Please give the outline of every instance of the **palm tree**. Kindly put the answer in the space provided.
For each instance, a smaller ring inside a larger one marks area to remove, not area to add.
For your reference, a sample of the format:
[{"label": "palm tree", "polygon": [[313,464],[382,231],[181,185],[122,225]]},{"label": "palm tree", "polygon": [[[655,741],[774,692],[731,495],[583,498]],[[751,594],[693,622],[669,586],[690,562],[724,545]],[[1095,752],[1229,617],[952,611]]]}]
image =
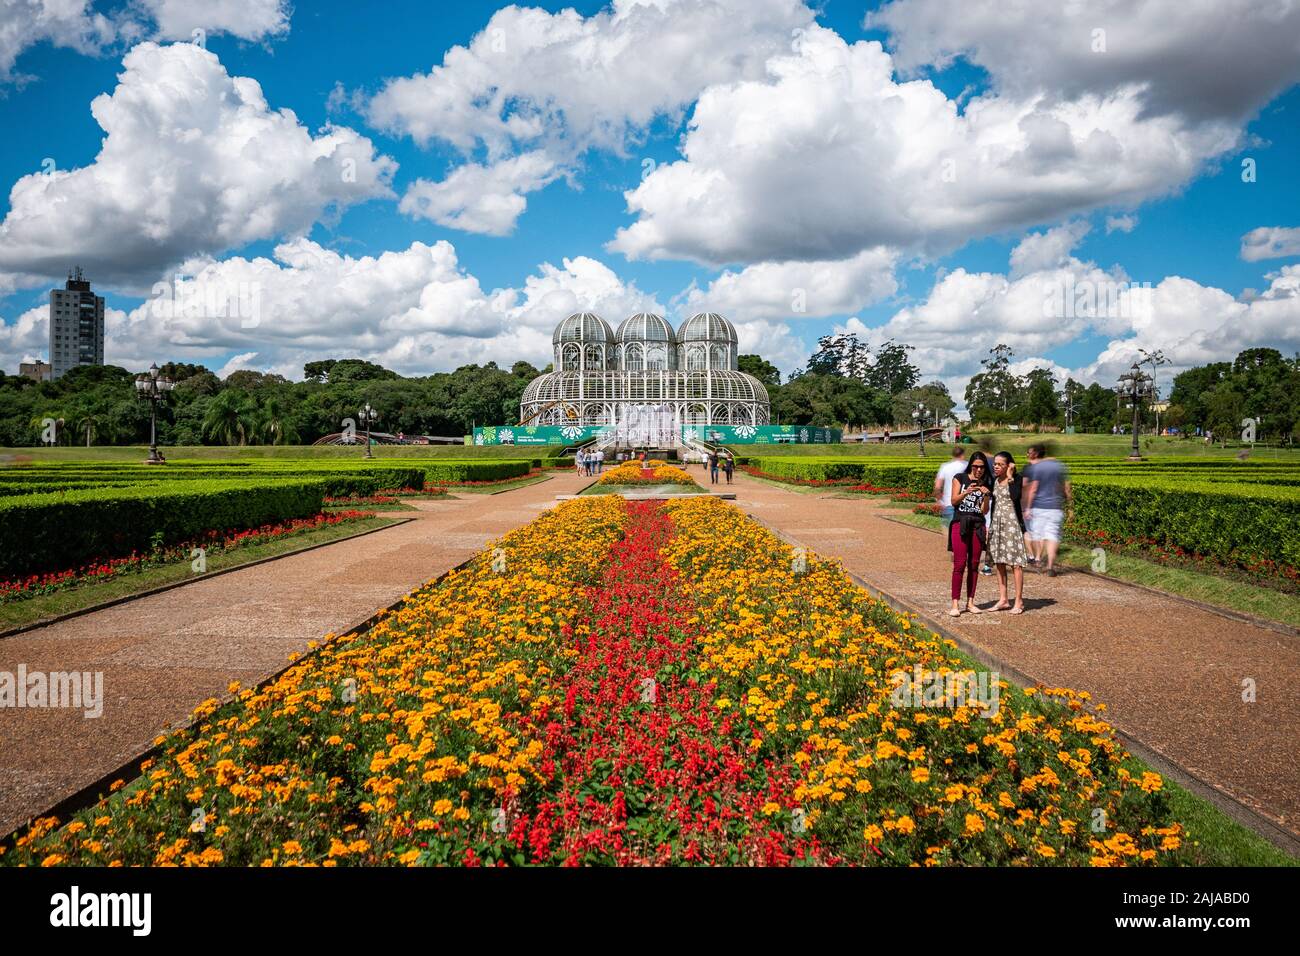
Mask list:
[{"label": "palm tree", "polygon": [[276,445],[285,444],[297,437],[291,421],[287,421],[288,410],[285,403],[278,397],[271,395],[263,401],[257,423],[257,430],[262,440],[269,444]]},{"label": "palm tree", "polygon": [[84,433],[86,438],[86,447],[91,447],[94,438],[98,433],[99,419],[96,415],[88,413],[79,419],[77,426],[78,430]]},{"label": "palm tree", "polygon": [[226,444],[247,445],[254,406],[247,393],[234,389],[226,389],[219,393],[210,404],[204,419],[202,429],[204,437]]},{"label": "palm tree", "polygon": [[30,419],[30,426],[41,434],[41,443],[46,444],[46,430],[52,425],[54,430],[53,434],[54,438],[52,444],[58,444],[62,436],[65,420],[64,413],[57,411],[53,411],[34,416]]}]

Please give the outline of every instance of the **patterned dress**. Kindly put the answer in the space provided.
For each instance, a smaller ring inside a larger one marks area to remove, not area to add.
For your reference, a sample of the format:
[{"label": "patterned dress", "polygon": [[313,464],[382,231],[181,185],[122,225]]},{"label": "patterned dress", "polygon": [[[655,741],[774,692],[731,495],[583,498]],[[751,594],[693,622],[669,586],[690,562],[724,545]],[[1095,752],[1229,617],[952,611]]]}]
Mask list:
[{"label": "patterned dress", "polygon": [[988,544],[991,563],[1015,566],[1023,566],[1027,564],[1027,555],[1024,543],[1023,532],[1016,517],[1008,483],[994,482],[995,505],[991,518]]}]

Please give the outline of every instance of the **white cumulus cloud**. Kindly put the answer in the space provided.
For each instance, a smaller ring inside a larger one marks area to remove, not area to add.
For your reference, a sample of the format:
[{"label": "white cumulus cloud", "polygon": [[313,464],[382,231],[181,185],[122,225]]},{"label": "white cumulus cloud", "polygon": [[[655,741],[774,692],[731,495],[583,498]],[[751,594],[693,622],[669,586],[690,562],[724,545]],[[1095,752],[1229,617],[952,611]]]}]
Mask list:
[{"label": "white cumulus cloud", "polygon": [[770,58],[766,78],[712,87],[701,95],[682,146],[683,160],[659,166],[625,197],[636,221],[618,232],[609,248],[635,258],[686,258],[713,264],[770,260],[846,258],[874,245],[887,245],[930,253],[948,251],[973,237],[1055,220],[1102,205],[1129,204],[1180,188],[1209,160],[1223,155],[1240,141],[1240,126],[1220,119],[1191,124],[1176,114],[1151,115],[1135,86],[1063,100],[1036,93],[1020,97],[989,94],[973,98],[960,113],[955,102],[927,80],[897,81],[893,60],[876,41],[849,44],[831,30],[815,27],[806,31],[794,52]]},{"label": "white cumulus cloud", "polygon": [[142,43],[126,55],[116,89],[93,100],[91,111],[105,133],[99,154],[88,167],[25,175],[10,190],[10,210],[0,226],[0,281],[7,272],[13,285],[59,276],[73,262],[82,264],[94,281],[106,285],[146,284],[180,260],[199,254],[214,254],[257,240],[304,233],[322,218],[368,198],[392,196],[389,183],[397,164],[377,152],[370,140],[345,127],[329,127],[314,136],[288,109],[272,109],[255,79],[229,75],[214,54],[195,45]]},{"label": "white cumulus cloud", "polygon": [[458,166],[441,182],[419,179],[409,186],[399,205],[399,210],[411,216],[426,218],[445,226],[470,232],[501,236],[510,233],[526,205],[525,194],[540,188],[558,177],[555,163],[541,151],[533,151],[486,166],[474,163]]},{"label": "white cumulus cloud", "polygon": [[1243,260],[1252,261],[1300,256],[1300,227],[1258,227],[1242,237],[1240,256]]},{"label": "white cumulus cloud", "polygon": [[[106,361],[133,369],[162,357],[183,361],[225,363],[273,371],[299,378],[305,361],[358,355],[412,376],[448,370],[463,364],[494,361],[506,368],[521,358],[542,366],[551,360],[551,330],[567,313],[583,310],[597,311],[615,324],[632,311],[663,311],[653,296],[624,281],[602,263],[588,257],[565,258],[559,265],[544,263],[519,286],[487,290],[462,267],[450,242],[412,243],[408,248],[372,256],[348,256],[301,237],[277,245],[273,257],[199,258],[182,263],[183,283],[159,282],[148,301],[127,313],[107,316]],[[11,325],[0,324],[0,358],[13,367],[23,352],[43,352],[47,310],[35,308]]]}]

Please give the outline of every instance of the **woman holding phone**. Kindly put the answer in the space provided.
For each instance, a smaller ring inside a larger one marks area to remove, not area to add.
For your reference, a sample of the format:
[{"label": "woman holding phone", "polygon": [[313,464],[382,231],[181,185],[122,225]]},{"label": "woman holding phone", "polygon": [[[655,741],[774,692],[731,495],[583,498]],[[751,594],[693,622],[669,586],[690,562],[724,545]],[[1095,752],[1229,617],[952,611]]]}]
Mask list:
[{"label": "woman holding phone", "polygon": [[[997,569],[1000,597],[993,610],[998,611],[1010,609],[1013,614],[1023,614],[1024,568],[1027,562],[1027,552],[1025,546],[1025,523],[1021,502],[1023,479],[1017,473],[1014,459],[1010,452],[1002,451],[994,459],[995,480],[990,509],[988,548],[991,560]],[[1015,599],[1014,606],[1008,603],[1008,566],[1014,569]]]},{"label": "woman holding phone", "polygon": [[985,516],[990,508],[989,467],[987,456],[978,451],[971,459],[965,471],[952,478],[951,495],[954,511],[954,519],[948,530],[948,548],[954,556],[951,586],[952,605],[949,615],[957,618],[962,612],[960,605],[962,578],[966,577],[967,611],[980,614],[982,610],[975,603],[975,593],[981,554],[986,542]]}]

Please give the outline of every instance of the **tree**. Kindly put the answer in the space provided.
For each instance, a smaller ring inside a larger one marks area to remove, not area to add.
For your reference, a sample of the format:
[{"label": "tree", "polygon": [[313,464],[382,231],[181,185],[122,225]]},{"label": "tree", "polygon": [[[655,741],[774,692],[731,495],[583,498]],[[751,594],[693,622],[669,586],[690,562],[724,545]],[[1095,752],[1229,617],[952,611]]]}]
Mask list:
[{"label": "tree", "polygon": [[936,421],[940,422],[952,414],[955,404],[944,384],[937,381],[918,387],[909,389],[893,396],[891,406],[892,423],[899,428],[912,428],[916,423],[911,415],[919,403],[926,407],[926,424],[933,425]]},{"label": "tree", "polygon": [[297,436],[296,430],[288,418],[288,404],[276,395],[269,395],[262,403],[256,418],[256,428],[259,438],[268,444],[275,445],[290,444]]},{"label": "tree", "polygon": [[78,418],[77,424],[77,428],[79,432],[85,435],[86,448],[90,448],[96,435],[100,423],[98,417],[93,414],[87,413]]},{"label": "tree", "polygon": [[738,370],[757,378],[765,387],[772,388],[780,385],[781,374],[778,368],[758,355],[754,354],[743,354],[738,356]]},{"label": "tree", "polygon": [[891,395],[897,395],[916,386],[920,379],[920,369],[909,361],[908,353],[913,350],[912,346],[898,344],[890,339],[876,350],[875,359],[866,371],[865,380],[867,384]]},{"label": "tree", "polygon": [[1014,353],[1010,346],[1000,344],[989,350],[989,357],[981,361],[982,371],[971,378],[965,393],[965,401],[973,420],[1004,422],[1010,419],[1010,410],[1019,402],[1023,384],[1021,380],[1011,372],[1009,366]]},{"label": "tree", "polygon": [[1059,396],[1061,409],[1065,416],[1066,427],[1076,426],[1076,415],[1083,405],[1086,389],[1084,385],[1069,376]]},{"label": "tree", "polygon": [[236,389],[226,389],[216,396],[208,407],[203,424],[203,435],[206,439],[229,445],[246,445],[254,427],[253,423],[256,406],[248,394]]},{"label": "tree", "polygon": [[806,370],[806,374],[821,375],[831,375],[865,380],[870,365],[870,350],[860,342],[854,333],[820,337],[818,341],[818,350],[810,357]]},{"label": "tree", "polygon": [[1060,410],[1057,397],[1055,376],[1048,368],[1034,368],[1024,377],[1023,402],[1019,407],[1021,419],[1034,423],[1041,427],[1047,423],[1056,421],[1060,414]]}]

